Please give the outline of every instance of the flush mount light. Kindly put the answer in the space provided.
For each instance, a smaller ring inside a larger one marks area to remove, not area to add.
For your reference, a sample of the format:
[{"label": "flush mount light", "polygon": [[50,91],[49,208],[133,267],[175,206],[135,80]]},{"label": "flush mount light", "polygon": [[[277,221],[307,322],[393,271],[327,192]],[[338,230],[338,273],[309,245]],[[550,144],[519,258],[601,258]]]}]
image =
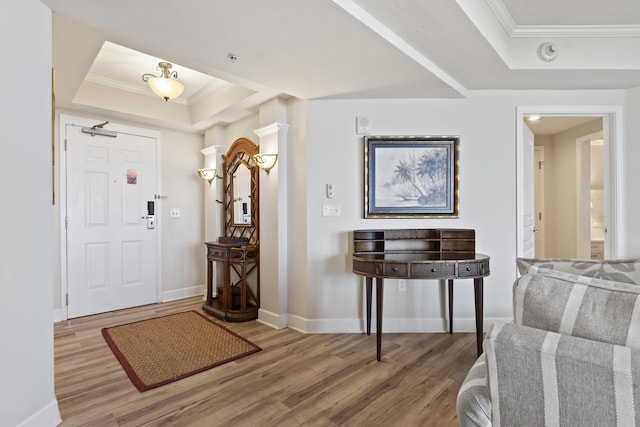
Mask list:
[{"label": "flush mount light", "polygon": [[157,70],[161,71],[161,75],[157,76],[147,73],[142,75],[142,80],[146,82],[154,93],[168,101],[169,99],[173,99],[181,95],[184,89],[184,85],[177,80],[177,72],[175,71],[171,72],[172,64],[167,62],[159,62]]}]

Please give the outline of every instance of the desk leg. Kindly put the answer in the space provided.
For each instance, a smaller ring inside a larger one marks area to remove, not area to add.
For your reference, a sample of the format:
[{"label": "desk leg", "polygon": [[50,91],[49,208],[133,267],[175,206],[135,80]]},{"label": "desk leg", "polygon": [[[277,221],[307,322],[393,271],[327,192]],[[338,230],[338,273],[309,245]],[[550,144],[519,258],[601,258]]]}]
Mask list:
[{"label": "desk leg", "polygon": [[213,300],[213,261],[209,259],[207,259],[207,292],[206,301],[210,306]]},{"label": "desk leg", "polygon": [[370,336],[371,330],[371,319],[372,297],[372,277],[366,277],[366,314],[367,318],[366,319],[367,335]]},{"label": "desk leg", "polygon": [[449,320],[449,331],[451,335],[453,332],[453,283],[453,279],[448,279],[448,298]]},{"label": "desk leg", "polygon": [[382,330],[382,322],[383,300],[383,279],[378,277],[376,279],[376,317],[377,325],[376,323],[377,345],[377,360],[380,361],[381,359],[381,352]]},{"label": "desk leg", "polygon": [[482,353],[483,325],[483,278],[475,278],[474,281],[475,310],[476,324],[476,334],[477,354],[479,357]]}]

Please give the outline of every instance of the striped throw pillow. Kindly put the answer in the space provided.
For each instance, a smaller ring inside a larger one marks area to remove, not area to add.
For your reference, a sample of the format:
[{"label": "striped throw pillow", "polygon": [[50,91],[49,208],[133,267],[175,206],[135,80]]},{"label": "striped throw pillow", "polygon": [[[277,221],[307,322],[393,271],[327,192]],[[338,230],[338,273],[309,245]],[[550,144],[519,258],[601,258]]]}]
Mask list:
[{"label": "striped throw pillow", "polygon": [[514,320],[517,324],[544,330],[616,344],[640,349],[640,286],[591,278],[557,271],[532,267],[530,273],[518,278],[514,284],[513,291]]}]

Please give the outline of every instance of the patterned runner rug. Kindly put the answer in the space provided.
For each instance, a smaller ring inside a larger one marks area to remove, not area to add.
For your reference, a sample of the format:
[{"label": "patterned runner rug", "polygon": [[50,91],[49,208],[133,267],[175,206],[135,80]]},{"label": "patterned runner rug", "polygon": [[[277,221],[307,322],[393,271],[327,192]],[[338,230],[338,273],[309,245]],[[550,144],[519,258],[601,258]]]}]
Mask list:
[{"label": "patterned runner rug", "polygon": [[262,350],[258,346],[195,311],[188,311],[175,314],[103,329],[102,333],[107,343],[131,380],[138,390],[145,391],[186,377]]}]

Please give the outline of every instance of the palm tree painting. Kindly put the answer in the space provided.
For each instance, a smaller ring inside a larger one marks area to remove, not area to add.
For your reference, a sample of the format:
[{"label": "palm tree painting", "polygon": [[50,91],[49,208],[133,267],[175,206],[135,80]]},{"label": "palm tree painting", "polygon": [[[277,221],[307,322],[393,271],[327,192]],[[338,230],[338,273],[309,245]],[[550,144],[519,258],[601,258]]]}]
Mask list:
[{"label": "palm tree painting", "polygon": [[397,215],[457,215],[456,187],[457,165],[457,138],[450,138],[446,140],[432,138],[396,140],[388,137],[368,137],[367,142],[367,176],[365,180],[368,184],[366,214]]}]

